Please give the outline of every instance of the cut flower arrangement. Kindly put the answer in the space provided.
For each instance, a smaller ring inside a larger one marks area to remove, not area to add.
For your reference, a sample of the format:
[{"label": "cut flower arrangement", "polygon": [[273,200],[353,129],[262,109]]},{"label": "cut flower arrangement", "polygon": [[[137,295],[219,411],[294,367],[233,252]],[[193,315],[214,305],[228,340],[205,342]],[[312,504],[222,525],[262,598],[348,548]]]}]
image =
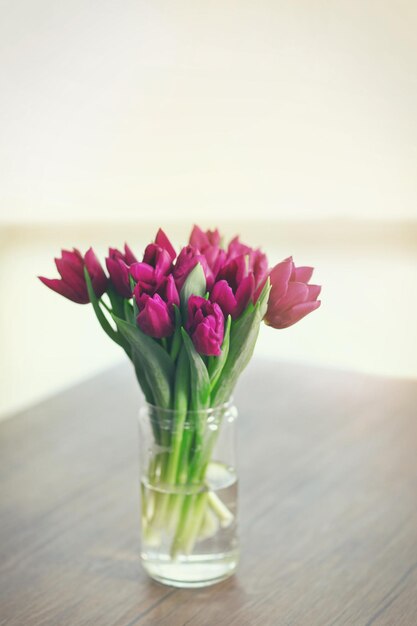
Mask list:
[{"label": "cut flower arrangement", "polygon": [[[236,237],[226,245],[218,230],[205,231],[194,225],[187,245],[177,252],[163,230],[159,230],[154,241],[147,246],[140,260],[126,243],[123,251],[111,247],[105,262],[107,274],[91,247],[84,256],[76,249],[63,251],[55,261],[60,279],[39,278],[45,285],[68,299],[81,304],[91,303],[96,316],[105,333],[124,350],[131,361],[147,404],[141,415],[143,446],[142,515],[142,554],[145,561],[184,564],[183,570],[175,574],[161,574],[161,568],[146,568],[157,579],[174,584],[207,584],[201,571],[187,578],[184,568],[189,561],[215,561],[213,554],[236,554],[235,519],[235,497],[228,502],[222,495],[222,487],[228,490],[234,481],[222,484],[233,468],[218,461],[216,450],[226,423],[233,423],[235,415],[230,399],[237,380],[252,356],[261,322],[278,329],[287,328],[320,306],[320,286],[309,284],[313,271],[312,267],[296,267],[290,256],[270,269],[266,254],[243,243]],[[228,559],[228,576],[236,565],[238,558]],[[226,576],[217,574],[206,576],[212,582]]]}]

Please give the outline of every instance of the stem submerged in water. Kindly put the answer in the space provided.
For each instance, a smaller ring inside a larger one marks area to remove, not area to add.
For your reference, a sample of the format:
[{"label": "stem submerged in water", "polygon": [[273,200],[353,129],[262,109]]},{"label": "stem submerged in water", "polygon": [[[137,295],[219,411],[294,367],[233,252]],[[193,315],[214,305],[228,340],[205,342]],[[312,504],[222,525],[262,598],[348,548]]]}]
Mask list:
[{"label": "stem submerged in water", "polygon": [[167,412],[153,407],[154,413],[151,417],[157,420],[158,429],[153,428],[153,433],[158,432],[155,454],[150,461],[147,474],[149,489],[142,490],[142,518],[145,530],[144,537],[155,548],[167,540],[171,541],[170,552],[172,558],[191,554],[197,541],[206,537],[213,536],[219,529],[228,527],[235,518],[232,513],[213,490],[206,476],[218,435],[225,409],[219,409],[219,413],[193,410],[190,406],[189,394],[190,384],[186,351],[182,349],[179,354],[174,396],[175,410]]}]

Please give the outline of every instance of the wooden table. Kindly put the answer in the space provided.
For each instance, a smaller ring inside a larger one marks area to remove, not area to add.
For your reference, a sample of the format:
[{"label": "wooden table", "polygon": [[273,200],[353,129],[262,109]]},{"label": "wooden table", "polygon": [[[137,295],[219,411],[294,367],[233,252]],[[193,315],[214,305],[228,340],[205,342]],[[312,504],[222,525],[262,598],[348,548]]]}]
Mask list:
[{"label": "wooden table", "polygon": [[146,577],[139,564],[139,522],[136,413],[141,399],[129,367],[120,367],[64,392],[0,425],[0,623],[10,626],[55,625],[143,626],[147,625],[192,626],[339,625],[417,625],[417,382],[377,378],[300,366],[254,361],[246,372],[235,397],[240,413],[240,521],[242,556],[238,575],[215,586],[197,590],[180,590],[156,584]]}]

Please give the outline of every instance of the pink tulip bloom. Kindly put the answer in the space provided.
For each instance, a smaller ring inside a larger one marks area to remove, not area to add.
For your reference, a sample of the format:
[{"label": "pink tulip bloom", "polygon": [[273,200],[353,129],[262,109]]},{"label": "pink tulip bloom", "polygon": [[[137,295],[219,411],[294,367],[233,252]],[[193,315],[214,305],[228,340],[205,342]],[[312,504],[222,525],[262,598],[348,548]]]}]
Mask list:
[{"label": "pink tulip bloom", "polygon": [[152,296],[145,294],[141,298],[141,308],[137,317],[137,323],[140,329],[149,336],[156,338],[162,338],[170,336],[173,332],[174,328],[174,323],[167,304],[157,293]]},{"label": "pink tulip bloom", "polygon": [[163,278],[157,290],[151,294],[144,292],[139,281],[135,287],[134,294],[139,312],[137,318],[137,323],[141,330],[150,336],[156,338],[161,338],[170,336],[174,330],[174,322],[175,318],[173,305],[179,306],[180,301],[177,289],[172,275]]},{"label": "pink tulip bloom", "polygon": [[195,225],[191,233],[189,241],[191,246],[196,249],[205,260],[207,266],[205,270],[208,288],[211,288],[219,272],[226,262],[227,260],[227,254],[225,250],[220,247],[221,237],[218,228],[211,232],[210,230],[204,231]]},{"label": "pink tulip bloom", "polygon": [[191,296],[188,301],[188,315],[186,324],[186,328],[191,338],[198,353],[208,356],[219,356],[221,353],[221,347],[224,335],[224,317],[219,305],[199,296]]},{"label": "pink tulip bloom", "polygon": [[109,255],[106,259],[106,266],[114,287],[119,294],[126,298],[131,298],[131,290],[129,274],[129,266],[137,262],[137,259],[127,244],[124,245],[124,253],[114,248],[109,248]]},{"label": "pink tulip bloom", "polygon": [[321,290],[321,286],[308,284],[313,272],[313,267],[300,267],[296,268],[291,256],[275,266],[270,272],[271,288],[268,304],[268,308],[264,320],[269,325],[275,328],[280,329],[286,328],[297,322],[320,306],[321,302],[317,300]]},{"label": "pink tulip bloom", "polygon": [[[157,290],[163,281],[166,275],[170,273],[172,269],[172,256],[175,252],[162,247],[156,243],[152,243],[146,247],[142,263],[135,263],[129,268],[130,274],[137,284],[135,289],[136,293],[146,293],[152,296]],[[157,231],[159,233],[164,231]]]},{"label": "pink tulip bloom", "polygon": [[221,237],[219,232],[217,228],[213,231],[208,230],[204,232],[201,228],[194,224],[189,240],[189,244],[201,252],[205,252],[206,249],[210,247],[220,247]]},{"label": "pink tulip bloom", "polygon": [[155,244],[167,251],[172,261],[176,258],[176,252],[169,239],[163,230],[159,227],[155,240]]},{"label": "pink tulip bloom", "polygon": [[269,269],[267,256],[259,249],[255,249],[241,242],[240,242],[238,235],[229,243],[227,255],[229,260],[244,256],[247,260],[247,268],[248,272],[253,272],[255,282],[254,303],[257,300],[265,284],[268,274]]},{"label": "pink tulip bloom", "polygon": [[180,292],[187,277],[197,264],[198,262],[202,265],[207,284],[207,289],[213,282],[213,276],[206,259],[197,249],[190,245],[186,245],[180,252],[172,271],[178,291]]},{"label": "pink tulip bloom", "polygon": [[94,291],[97,297],[101,297],[107,288],[108,280],[91,246],[84,257],[75,247],[72,251],[62,250],[61,254],[61,258],[55,258],[55,264],[62,279],[50,279],[40,276],[39,279],[47,286],[54,291],[67,298],[77,303],[86,304],[90,302],[84,275],[84,267],[86,267],[90,276]]},{"label": "pink tulip bloom", "polygon": [[247,266],[245,256],[240,256],[228,262],[219,272],[218,279],[215,283],[210,293],[210,298],[212,302],[216,302],[222,310],[225,316],[231,315],[233,319],[238,318],[254,296],[255,282],[253,272],[247,272]]}]

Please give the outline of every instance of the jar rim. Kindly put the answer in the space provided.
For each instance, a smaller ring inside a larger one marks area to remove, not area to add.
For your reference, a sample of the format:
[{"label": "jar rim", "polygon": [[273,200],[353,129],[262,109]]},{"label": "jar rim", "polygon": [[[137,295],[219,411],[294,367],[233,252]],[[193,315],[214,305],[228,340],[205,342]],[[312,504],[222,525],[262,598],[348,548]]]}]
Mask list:
[{"label": "jar rim", "polygon": [[[217,413],[223,411],[230,409],[234,407],[233,396],[231,396],[229,400],[221,404],[205,409],[187,409],[186,414],[189,415],[207,415],[209,416]],[[176,414],[178,413],[178,409],[165,408],[148,402],[145,400],[140,408],[140,413],[145,409],[146,409],[168,415]]]}]

